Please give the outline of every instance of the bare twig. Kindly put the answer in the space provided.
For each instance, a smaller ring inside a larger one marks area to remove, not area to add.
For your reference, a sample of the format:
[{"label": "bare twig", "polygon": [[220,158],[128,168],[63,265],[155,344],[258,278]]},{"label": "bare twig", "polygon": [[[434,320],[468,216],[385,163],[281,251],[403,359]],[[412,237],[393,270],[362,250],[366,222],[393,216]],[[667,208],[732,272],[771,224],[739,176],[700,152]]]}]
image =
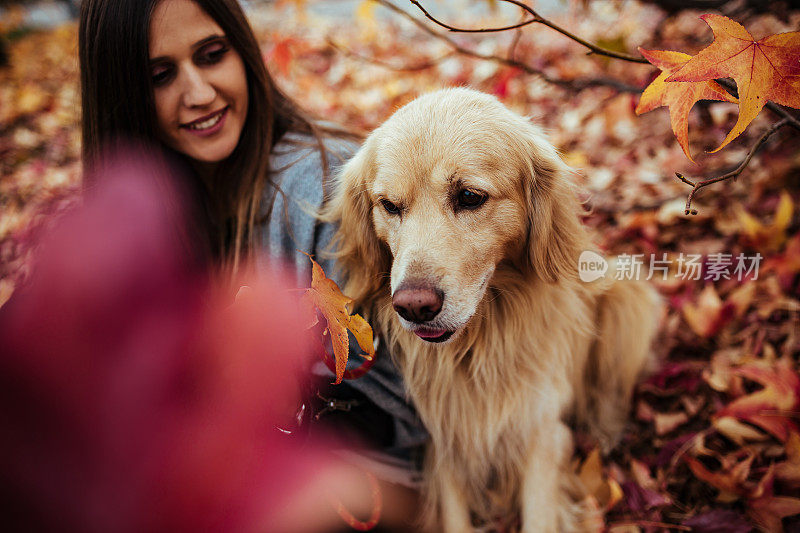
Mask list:
[{"label": "bare twig", "polygon": [[571,80],[564,80],[550,77],[543,71],[523,62],[514,59],[491,54],[484,54],[469,49],[461,45],[449,37],[433,30],[421,21],[412,16],[407,12],[387,0],[373,0],[381,5],[406,18],[423,31],[451,46],[456,53],[483,60],[493,61],[503,65],[519,69],[528,74],[537,76],[547,82],[570,90],[579,91],[589,87],[604,86],[612,87],[621,92],[640,93],[641,88],[608,78],[595,78]]},{"label": "bare twig", "polygon": [[595,54],[638,63],[649,63],[646,59],[606,49],[582,39],[564,28],[541,16],[532,8],[519,0],[501,0],[501,1],[515,5],[527,12],[532,18],[516,24],[502,27],[492,28],[471,29],[454,27],[442,22],[435,18],[422,6],[418,0],[410,0],[413,4],[417,6],[427,18],[438,25],[447,29],[452,32],[467,33],[478,33],[499,32],[522,27],[534,23],[539,23],[548,27],[558,32],[588,49]]},{"label": "bare twig", "polygon": [[476,29],[457,28],[440,21],[435,18],[416,0],[410,0],[428,19],[440,26],[453,32],[466,33],[483,33],[500,32],[513,29],[520,28],[533,23],[540,22],[538,15],[531,19],[524,20],[516,24],[500,27]]},{"label": "bare twig", "polygon": [[697,210],[691,209],[691,203],[697,191],[706,186],[725,180],[737,177],[744,170],[760,147],[775,133],[784,126],[791,124],[791,118],[784,118],[771,126],[759,139],[751,148],[744,160],[733,170],[720,176],[697,182],[693,182],[680,173],[676,173],[677,178],[693,188],[688,196],[685,209],[685,214],[697,214]]}]

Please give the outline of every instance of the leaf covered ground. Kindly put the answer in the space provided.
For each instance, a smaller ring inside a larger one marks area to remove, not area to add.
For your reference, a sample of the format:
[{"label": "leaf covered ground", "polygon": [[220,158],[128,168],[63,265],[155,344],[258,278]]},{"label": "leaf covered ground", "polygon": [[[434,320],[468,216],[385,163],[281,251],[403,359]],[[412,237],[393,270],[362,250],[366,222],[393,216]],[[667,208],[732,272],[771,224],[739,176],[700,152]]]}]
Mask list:
[{"label": "leaf covered ground", "polygon": [[[800,135],[788,128],[774,136],[737,179],[703,189],[692,203],[698,215],[683,215],[689,187],[673,174],[707,178],[733,169],[776,118],[763,109],[742,135],[716,154],[705,153],[721,145],[738,120],[736,103],[700,102],[689,115],[688,145],[696,163],[689,162],[672,132],[668,110],[661,108],[637,117],[638,94],[625,88],[642,89],[659,74],[655,67],[588,55],[580,45],[538,24],[513,32],[447,36],[458,46],[485,56],[510,54],[557,80],[616,80],[610,84],[555,84],[501,63],[469,57],[379,3],[355,2],[331,16],[311,2],[256,3],[251,13],[268,65],[284,89],[318,118],[368,132],[401,105],[426,90],[465,84],[496,95],[507,105],[544,126],[583,186],[586,218],[607,257],[642,254],[645,275],[651,256],[669,267],[652,276],[668,304],[656,349],[660,364],[639,389],[632,408],[632,422],[620,444],[608,455],[600,456],[588,440],[579,438],[574,465],[591,494],[586,503],[604,511],[604,522],[593,526],[616,532],[674,530],[709,532],[800,531],[800,262]],[[8,43],[11,65],[0,70],[0,306],[27,275],[29,237],[41,223],[41,213],[70,198],[79,185],[79,118],[75,24],[46,31],[27,31],[18,21],[4,21],[0,31]],[[623,52],[672,49],[694,55],[714,38],[696,10],[669,15],[650,4],[633,2],[565,3],[551,18],[583,38]],[[519,14],[492,7],[492,2],[448,2],[447,21],[472,28],[517,23]],[[758,15],[743,11],[734,17],[756,38],[800,28],[800,11]],[[745,259],[760,255],[758,276],[714,275],[712,258],[735,262],[740,253]],[[396,3],[427,27],[443,34],[408,3]],[[698,276],[686,275],[684,260],[700,255]]]}]

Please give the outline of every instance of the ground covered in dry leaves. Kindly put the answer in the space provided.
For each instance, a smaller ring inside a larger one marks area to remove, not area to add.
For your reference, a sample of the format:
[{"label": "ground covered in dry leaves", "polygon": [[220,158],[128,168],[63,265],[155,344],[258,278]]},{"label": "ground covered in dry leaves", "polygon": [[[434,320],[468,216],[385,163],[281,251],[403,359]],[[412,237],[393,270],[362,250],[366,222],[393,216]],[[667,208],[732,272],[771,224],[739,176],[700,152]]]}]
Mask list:
[{"label": "ground covered in dry leaves", "polygon": [[[697,105],[690,116],[690,142],[697,164],[688,161],[672,134],[666,108],[635,116],[638,94],[607,84],[578,90],[549,83],[515,68],[453,52],[453,47],[377,3],[358,3],[338,18],[319,14],[311,2],[256,3],[251,15],[271,69],[283,88],[317,117],[363,131],[372,129],[398,107],[424,91],[465,84],[488,92],[545,127],[585,188],[586,224],[594,229],[606,256],[642,254],[642,274],[647,275],[651,255],[669,268],[652,276],[669,304],[657,347],[661,367],[637,390],[632,424],[617,449],[602,457],[591,443],[580,440],[574,463],[591,494],[588,503],[604,511],[604,522],[593,525],[614,532],[674,530],[709,532],[800,531],[800,262],[800,135],[789,128],[774,136],[738,179],[703,189],[693,203],[697,216],[683,215],[688,187],[673,174],[711,178],[736,166],[754,142],[777,118],[765,109],[742,136],[716,155],[702,153],[719,145],[736,120],[736,105],[717,102]],[[50,31],[26,31],[16,20],[5,20],[0,30],[9,43],[10,66],[0,69],[0,306],[27,276],[27,243],[45,211],[77,190],[79,183],[79,120],[75,26],[71,24]],[[697,12],[685,11],[670,17],[652,5],[633,2],[566,3],[554,18],[577,35],[610,48],[636,53],[636,47],[697,52],[713,38]],[[609,79],[642,89],[657,74],[653,67],[588,55],[582,47],[543,26],[532,25],[517,33],[448,35],[457,45],[481,54],[505,56],[513,47],[513,56],[560,80]],[[727,13],[758,37],[800,27],[800,10],[781,15]],[[519,21],[507,12],[484,9],[490,2],[464,15],[453,9],[447,21],[470,27],[483,27]],[[748,259],[761,254],[757,276],[714,275],[711,263],[727,257],[734,265],[739,254]],[[701,269],[688,277],[682,262],[700,254]],[[424,20],[411,4],[396,2],[416,18]]]}]

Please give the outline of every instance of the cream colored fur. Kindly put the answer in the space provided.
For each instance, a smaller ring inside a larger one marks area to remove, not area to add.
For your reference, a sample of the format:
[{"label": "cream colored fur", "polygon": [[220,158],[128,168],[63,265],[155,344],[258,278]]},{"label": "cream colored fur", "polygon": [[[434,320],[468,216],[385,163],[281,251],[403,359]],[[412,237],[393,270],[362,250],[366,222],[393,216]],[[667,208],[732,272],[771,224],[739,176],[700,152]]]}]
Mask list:
[{"label": "cream colored fur", "polygon": [[[432,437],[425,468],[428,530],[458,532],[491,527],[520,515],[524,532],[557,532],[577,529],[580,519],[567,466],[572,448],[568,419],[590,430],[606,448],[612,446],[624,424],[635,380],[646,365],[659,316],[659,298],[648,285],[607,279],[584,284],[577,277],[578,254],[593,247],[579,219],[569,171],[539,129],[488,95],[465,89],[449,89],[425,95],[402,108],[372,134],[340,174],[324,216],[339,223],[337,254],[349,278],[343,292],[353,297],[396,359],[410,395]],[[392,291],[408,280],[434,285],[444,292],[444,305],[433,326],[457,330],[451,339],[441,344],[426,342],[413,333],[416,326],[401,319],[392,307]],[[452,197],[464,187],[488,193],[487,202],[475,210],[455,210]],[[402,207],[402,216],[386,212],[382,198]]]}]

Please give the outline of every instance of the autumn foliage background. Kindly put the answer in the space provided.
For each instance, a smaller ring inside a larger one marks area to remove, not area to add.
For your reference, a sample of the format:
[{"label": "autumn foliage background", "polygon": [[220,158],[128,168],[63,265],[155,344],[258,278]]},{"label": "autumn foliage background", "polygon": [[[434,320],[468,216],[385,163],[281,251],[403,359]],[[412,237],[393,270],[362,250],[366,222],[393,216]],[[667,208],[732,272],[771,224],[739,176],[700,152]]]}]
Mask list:
[{"label": "autumn foliage background", "polygon": [[[585,48],[538,23],[515,31],[481,34],[448,34],[450,44],[377,2],[339,3],[288,0],[252,3],[250,14],[271,71],[285,90],[318,118],[368,132],[404,103],[423,92],[446,86],[467,85],[494,94],[510,107],[543,125],[584,188],[587,212],[584,217],[606,254],[665,254],[675,264],[680,253],[762,255],[758,279],[683,280],[672,270],[667,280],[653,279],[669,304],[656,348],[662,366],[640,387],[633,408],[633,422],[619,446],[608,456],[599,456],[592,443],[579,438],[574,463],[590,494],[589,503],[604,511],[605,528],[618,532],[672,529],[700,531],[800,530],[800,354],[800,133],[788,127],[774,135],[738,178],[703,189],[691,203],[697,215],[684,215],[688,187],[674,175],[714,177],[738,165],[761,134],[777,120],[769,110],[762,110],[741,136],[713,155],[737,120],[737,105],[724,102],[699,102],[689,116],[688,141],[695,163],[688,160],[672,131],[666,107],[636,116],[640,93],[659,73],[653,66],[587,54]],[[72,22],[44,32],[25,29],[23,11],[10,10],[0,24],[10,52],[9,65],[0,70],[0,306],[29,275],[31,240],[53,206],[70,204],[79,184],[79,94],[77,85],[76,26]],[[628,1],[559,3],[547,16],[586,40],[620,52],[637,54],[637,50],[672,50],[695,55],[714,38],[700,16],[708,11],[681,10],[670,14],[652,3]],[[738,1],[718,10],[743,25],[756,39],[800,28],[800,12],[778,2],[769,14]],[[441,17],[462,27],[491,27],[519,22],[519,13],[496,1],[458,1],[439,3]],[[490,58],[510,54],[559,84]],[[432,31],[446,33],[428,21],[408,2],[396,4]],[[483,60],[455,51],[453,44],[488,58]]]}]

